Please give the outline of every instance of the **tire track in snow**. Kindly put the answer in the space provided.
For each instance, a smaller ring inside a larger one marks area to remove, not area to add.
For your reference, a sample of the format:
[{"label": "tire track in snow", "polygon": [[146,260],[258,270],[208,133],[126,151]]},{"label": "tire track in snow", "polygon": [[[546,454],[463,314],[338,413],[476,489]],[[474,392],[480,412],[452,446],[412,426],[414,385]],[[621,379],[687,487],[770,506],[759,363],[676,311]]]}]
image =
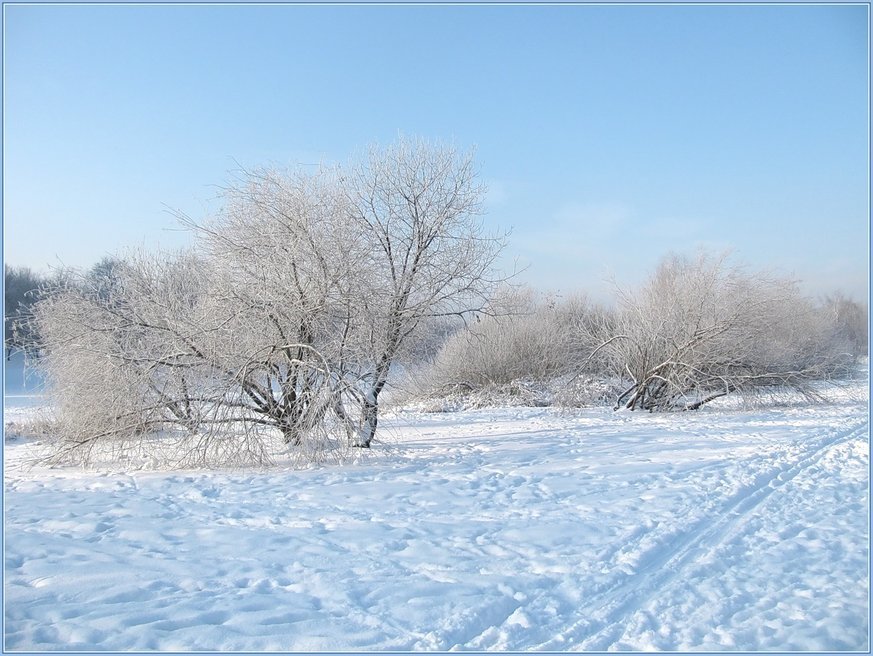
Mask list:
[{"label": "tire track in snow", "polygon": [[867,433],[869,419],[865,418],[846,429],[836,431],[820,440],[800,458],[764,476],[760,476],[754,485],[741,491],[719,509],[719,515],[713,520],[712,514],[707,514],[668,544],[660,545],[643,554],[636,573],[623,577],[613,585],[595,595],[582,609],[580,619],[553,638],[533,648],[539,650],[564,650],[576,648],[586,651],[605,651],[621,637],[628,618],[650,601],[658,591],[682,576],[683,571],[706,556],[748,520],[751,512],[776,491],[822,459],[832,447]]}]

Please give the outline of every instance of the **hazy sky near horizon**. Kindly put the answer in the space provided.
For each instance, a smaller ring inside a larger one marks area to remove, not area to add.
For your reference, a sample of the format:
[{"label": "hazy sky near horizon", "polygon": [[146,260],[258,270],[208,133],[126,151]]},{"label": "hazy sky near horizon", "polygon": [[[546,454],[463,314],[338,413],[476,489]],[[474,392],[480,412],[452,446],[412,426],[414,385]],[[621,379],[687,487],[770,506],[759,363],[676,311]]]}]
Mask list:
[{"label": "hazy sky near horizon", "polygon": [[868,294],[868,17],[865,5],[624,5],[600,6],[6,5],[4,9],[4,254],[6,263],[44,269],[56,264],[88,267],[105,255],[131,247],[178,247],[188,242],[167,207],[201,218],[215,206],[216,189],[239,164],[291,166],[343,161],[372,142],[389,143],[401,133],[473,146],[489,194],[485,222],[496,230],[512,229],[504,264],[527,267],[519,279],[540,288],[603,294],[607,277],[635,284],[668,252],[732,249],[738,261],[799,277],[813,295],[839,288],[859,300]]}]

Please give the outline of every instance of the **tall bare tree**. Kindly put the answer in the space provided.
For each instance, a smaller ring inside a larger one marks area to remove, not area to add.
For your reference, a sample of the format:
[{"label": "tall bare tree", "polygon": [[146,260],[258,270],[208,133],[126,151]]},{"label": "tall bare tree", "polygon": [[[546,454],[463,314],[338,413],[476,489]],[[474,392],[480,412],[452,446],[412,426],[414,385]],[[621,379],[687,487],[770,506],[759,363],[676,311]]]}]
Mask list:
[{"label": "tall bare tree", "polygon": [[486,234],[479,217],[485,190],[478,182],[472,154],[418,140],[402,140],[386,148],[372,148],[365,161],[352,169],[347,190],[352,219],[367,245],[367,255],[359,267],[367,282],[360,304],[367,342],[364,347],[367,370],[363,372],[362,425],[357,445],[368,448],[377,430],[379,397],[387,383],[390,369],[404,343],[412,337],[423,321],[439,317],[464,316],[483,311],[500,280],[493,275],[495,262],[505,243],[502,237]]}]

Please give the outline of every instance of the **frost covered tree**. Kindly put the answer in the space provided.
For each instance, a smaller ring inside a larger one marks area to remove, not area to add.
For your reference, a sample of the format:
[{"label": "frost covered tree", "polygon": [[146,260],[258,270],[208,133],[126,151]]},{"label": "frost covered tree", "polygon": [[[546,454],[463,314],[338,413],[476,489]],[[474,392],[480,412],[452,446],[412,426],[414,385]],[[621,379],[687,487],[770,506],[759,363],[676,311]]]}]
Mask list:
[{"label": "frost covered tree", "polygon": [[597,330],[599,345],[595,351],[612,373],[625,378],[631,383],[616,399],[616,408],[655,410],[693,409],[727,394],[752,394],[765,387],[789,388],[814,396],[810,382],[847,374],[853,358],[828,338],[832,326],[823,312],[800,294],[795,282],[758,272],[750,272],[726,262],[726,256],[714,257],[705,253],[691,259],[671,255],[660,264],[652,277],[639,290],[619,290],[618,310],[610,323]]},{"label": "frost covered tree", "polygon": [[62,436],[57,455],[87,460],[94,446],[105,446],[117,454],[127,449],[132,443],[172,425],[192,432],[198,428],[205,393],[199,382],[211,373],[211,366],[201,353],[202,336],[210,332],[200,308],[209,279],[206,265],[191,254],[168,255],[135,254],[124,260],[116,260],[111,271],[91,272],[76,276],[71,271],[59,285],[47,290],[35,309],[33,322],[39,332],[41,356],[38,364],[46,373],[56,406]]},{"label": "frost covered tree", "polygon": [[353,427],[343,411],[343,395],[353,390],[343,375],[343,356],[347,347],[348,331],[341,322],[350,320],[345,286],[351,278],[351,263],[360,257],[361,244],[348,232],[347,206],[335,170],[279,172],[268,169],[245,172],[224,191],[225,206],[215,217],[194,227],[202,257],[213,264],[212,313],[227,320],[225,326],[214,334],[210,358],[220,364],[223,371],[234,372],[227,384],[239,386],[234,416],[250,430],[265,426],[279,431],[285,443],[296,446],[326,445],[326,434],[339,426],[350,435]]},{"label": "frost covered tree", "polygon": [[592,348],[580,338],[579,326],[603,315],[604,311],[580,295],[563,300],[551,295],[540,294],[527,287],[503,289],[489,307],[490,312],[449,336],[425,373],[430,394],[437,394],[456,388],[472,390],[488,387],[497,387],[521,381],[547,382],[576,371],[576,365]]},{"label": "frost covered tree", "polygon": [[371,149],[365,161],[352,169],[347,187],[352,223],[360,232],[368,254],[358,265],[366,284],[357,301],[361,312],[358,319],[366,336],[360,352],[365,363],[360,369],[362,415],[358,446],[369,447],[377,428],[380,395],[387,383],[391,367],[405,343],[413,338],[424,322],[439,318],[468,316],[484,310],[499,281],[493,274],[496,259],[503,247],[504,239],[486,233],[478,217],[485,190],[478,182],[471,153],[460,153],[454,148],[405,139],[390,147]]},{"label": "frost covered tree", "polygon": [[[348,168],[284,171],[265,169],[241,172],[223,191],[223,208],[202,222],[179,215],[196,236],[194,252],[174,256],[141,254],[114,262],[103,275],[83,276],[83,284],[59,287],[37,307],[34,324],[43,329],[44,363],[58,398],[73,449],[109,439],[125,442],[169,428],[182,433],[177,461],[192,465],[267,461],[272,435],[310,460],[342,446],[369,447],[377,431],[379,400],[394,362],[422,328],[439,317],[465,315],[482,309],[495,283],[491,272],[503,241],[484,232],[478,217],[483,190],[476,180],[471,156],[447,147],[416,141],[402,141],[387,148],[372,148],[365,160]],[[86,399],[87,408],[76,408],[76,399]]]},{"label": "frost covered tree", "polygon": [[609,321],[610,311],[579,293],[564,299],[554,294],[545,294],[526,287],[505,287],[494,297],[487,312],[449,334],[434,355],[412,372],[407,381],[407,393],[412,400],[440,404],[483,406],[511,403],[542,405],[557,404],[577,407],[599,402],[611,393],[611,381],[605,378],[601,359],[590,357],[595,346],[593,329]]},{"label": "frost covered tree", "polygon": [[379,400],[395,361],[423,327],[441,317],[466,315],[483,309],[497,281],[491,272],[504,241],[484,232],[479,216],[484,189],[477,182],[472,155],[425,142],[403,140],[386,148],[372,147],[363,161],[345,168],[323,169],[315,173],[260,170],[243,174],[238,183],[226,189],[227,206],[212,222],[194,226],[228,289],[238,314],[243,311],[251,325],[244,359],[247,375],[262,378],[250,396],[252,411],[280,418],[285,439],[299,444],[301,431],[323,430],[326,422],[341,429],[352,446],[370,447],[378,426]]}]

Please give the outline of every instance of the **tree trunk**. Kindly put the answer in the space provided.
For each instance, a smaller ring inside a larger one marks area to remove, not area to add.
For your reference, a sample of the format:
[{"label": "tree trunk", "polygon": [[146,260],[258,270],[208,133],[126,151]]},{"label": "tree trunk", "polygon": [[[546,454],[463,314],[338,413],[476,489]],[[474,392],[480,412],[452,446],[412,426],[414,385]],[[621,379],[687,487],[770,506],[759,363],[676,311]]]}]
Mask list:
[{"label": "tree trunk", "polygon": [[369,448],[376,431],[378,422],[378,404],[367,399],[363,405],[363,409],[362,428],[357,441],[353,446],[361,448]]},{"label": "tree trunk", "polygon": [[362,404],[362,415],[361,428],[356,441],[351,445],[360,448],[370,448],[371,443],[376,433],[378,421],[378,397],[385,383],[384,380],[379,379],[376,383],[364,396]]}]

